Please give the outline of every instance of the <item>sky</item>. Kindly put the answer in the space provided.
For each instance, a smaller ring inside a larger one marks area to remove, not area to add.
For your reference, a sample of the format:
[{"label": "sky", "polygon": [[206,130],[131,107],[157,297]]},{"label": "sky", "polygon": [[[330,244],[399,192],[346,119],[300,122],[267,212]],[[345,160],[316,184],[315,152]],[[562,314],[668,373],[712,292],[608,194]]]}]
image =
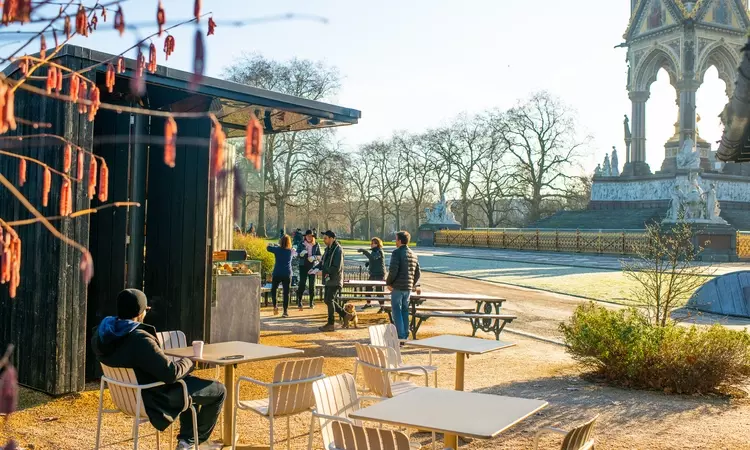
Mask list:
[{"label": "sky", "polygon": [[[342,76],[342,89],[331,102],[362,111],[360,124],[339,129],[338,136],[348,151],[377,138],[386,138],[399,129],[416,133],[445,124],[462,112],[473,114],[495,108],[506,109],[539,90],[548,90],[575,110],[579,135],[594,137],[581,159],[582,169],[590,172],[615,145],[622,165],[624,161],[623,115],[632,113],[626,89],[626,50],[613,48],[620,43],[629,19],[630,0],[468,0],[461,2],[444,0],[310,1],[203,0],[204,11],[212,11],[218,24],[215,35],[207,38],[207,76],[218,76],[244,53],[259,53],[268,58],[284,61],[294,57],[319,61],[338,68]],[[652,87],[647,109],[647,162],[657,171],[664,157],[664,143],[673,135],[677,112],[675,93],[663,71]],[[697,111],[702,119],[699,125],[700,135],[711,143],[720,140],[722,130],[717,117],[727,100],[722,83],[712,68],[697,96]],[[75,39],[73,43],[116,54],[133,44],[138,37],[130,31],[120,38],[115,31]],[[166,65],[190,71],[193,59],[192,24],[175,30],[176,49]],[[150,22],[155,16],[157,0],[130,0],[123,4],[126,22]],[[192,0],[163,0],[169,25],[191,17]],[[256,19],[288,13],[325,18],[327,22],[305,19],[252,22]],[[154,32],[145,26],[138,31],[141,36]],[[242,21],[245,26],[231,27],[231,21]],[[156,47],[161,50],[162,42],[157,38]]]}]

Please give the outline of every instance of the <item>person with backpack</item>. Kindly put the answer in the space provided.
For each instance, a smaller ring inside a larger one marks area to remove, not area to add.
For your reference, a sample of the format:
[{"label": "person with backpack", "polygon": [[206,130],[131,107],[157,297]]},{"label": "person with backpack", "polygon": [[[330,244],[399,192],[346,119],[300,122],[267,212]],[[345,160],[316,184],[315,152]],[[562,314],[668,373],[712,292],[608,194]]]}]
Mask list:
[{"label": "person with backpack", "polygon": [[268,244],[267,251],[274,254],[275,260],[272,278],[271,296],[273,301],[274,315],[278,314],[277,302],[276,297],[278,286],[281,285],[283,290],[283,312],[282,317],[289,317],[288,313],[288,309],[290,298],[290,292],[292,273],[292,263],[293,251],[290,236],[285,234],[281,238],[279,246]]},{"label": "person with backpack", "polygon": [[311,230],[307,230],[302,241],[297,245],[296,250],[299,262],[299,279],[297,291],[297,302],[299,310],[303,310],[302,299],[306,286],[309,294],[309,305],[312,310],[314,304],[316,277],[316,273],[312,270],[318,265],[322,258],[322,253],[319,245],[316,241],[316,238]]}]

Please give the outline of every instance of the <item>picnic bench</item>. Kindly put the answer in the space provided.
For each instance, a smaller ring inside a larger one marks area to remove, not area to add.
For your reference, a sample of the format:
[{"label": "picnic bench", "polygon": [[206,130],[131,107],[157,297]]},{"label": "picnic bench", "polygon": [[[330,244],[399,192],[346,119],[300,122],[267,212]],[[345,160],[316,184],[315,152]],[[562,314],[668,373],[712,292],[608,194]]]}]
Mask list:
[{"label": "picnic bench", "polygon": [[[479,294],[464,294],[429,292],[423,292],[419,294],[414,294],[410,297],[412,317],[410,327],[414,340],[421,325],[430,318],[435,317],[467,319],[471,322],[473,337],[480,330],[493,333],[497,340],[506,325],[514,320],[516,316],[501,313],[501,307],[506,298]],[[436,300],[460,302],[471,302],[472,306],[461,307],[449,306],[424,306],[423,303],[429,300]]]},{"label": "picnic bench", "polygon": [[[266,283],[261,286],[261,293],[263,300],[263,306],[268,308],[269,304],[272,283]],[[323,292],[324,284],[316,284],[315,289],[315,298],[319,299],[323,299]],[[290,294],[290,300],[295,298],[296,292],[296,286],[290,286],[291,291]],[[279,290],[282,290],[281,286],[279,286]]]}]

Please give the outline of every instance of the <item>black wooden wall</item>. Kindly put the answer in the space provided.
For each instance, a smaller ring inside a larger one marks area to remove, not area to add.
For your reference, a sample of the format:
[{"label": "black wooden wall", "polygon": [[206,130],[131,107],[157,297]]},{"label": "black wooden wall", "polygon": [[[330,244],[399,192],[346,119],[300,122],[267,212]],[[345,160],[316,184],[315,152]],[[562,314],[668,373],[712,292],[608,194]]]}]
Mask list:
[{"label": "black wooden wall", "polygon": [[[18,367],[19,380],[22,384],[53,394],[59,394],[81,390],[84,385],[86,287],[78,269],[81,255],[79,251],[62,243],[40,224],[22,226],[17,229],[22,240],[21,282],[16,299],[10,300],[6,286],[0,286],[0,349],[9,343],[15,343],[14,363]],[[61,135],[86,148],[91,148],[93,125],[71,105],[19,91],[16,96],[15,113],[19,118],[51,123],[53,127],[36,129],[30,126],[19,125],[18,130],[3,136],[0,147],[4,149],[15,147],[22,154],[38,159],[59,170],[62,166],[63,144],[55,139],[28,138],[21,141],[11,140],[6,137],[46,133]],[[41,209],[41,200],[43,169],[33,164],[28,164],[27,182],[20,190],[44,215],[57,215],[59,211],[59,195],[62,181],[59,176],[53,175],[49,206]],[[75,219],[66,219],[53,223],[64,235],[86,245],[88,241],[89,221],[88,216]],[[0,189],[0,217],[8,221],[32,217],[6,189]],[[18,175],[18,159],[0,155],[0,172],[16,184]],[[84,184],[74,184],[74,210],[85,209],[89,205]],[[81,60],[65,57],[61,63],[72,68],[82,68]]]}]

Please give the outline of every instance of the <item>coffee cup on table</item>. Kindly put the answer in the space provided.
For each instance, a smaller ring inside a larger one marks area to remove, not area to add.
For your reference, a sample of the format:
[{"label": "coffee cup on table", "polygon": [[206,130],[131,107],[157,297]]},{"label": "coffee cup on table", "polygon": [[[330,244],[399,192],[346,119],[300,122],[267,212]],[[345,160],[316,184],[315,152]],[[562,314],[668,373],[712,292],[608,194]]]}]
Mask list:
[{"label": "coffee cup on table", "polygon": [[192,344],[194,357],[201,358],[202,358],[203,353],[204,343],[203,341],[193,341]]}]

